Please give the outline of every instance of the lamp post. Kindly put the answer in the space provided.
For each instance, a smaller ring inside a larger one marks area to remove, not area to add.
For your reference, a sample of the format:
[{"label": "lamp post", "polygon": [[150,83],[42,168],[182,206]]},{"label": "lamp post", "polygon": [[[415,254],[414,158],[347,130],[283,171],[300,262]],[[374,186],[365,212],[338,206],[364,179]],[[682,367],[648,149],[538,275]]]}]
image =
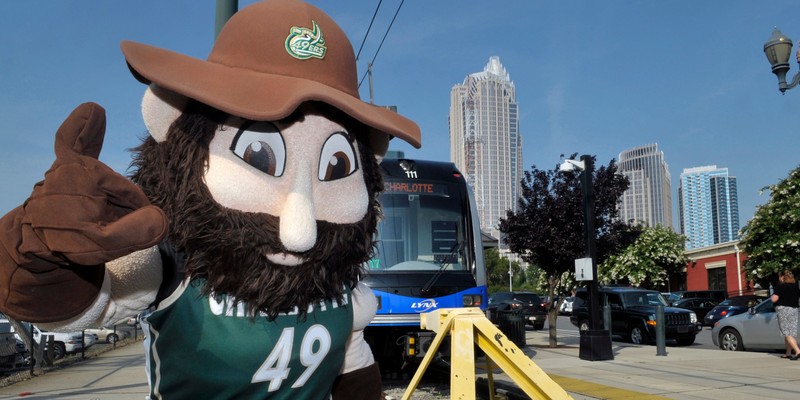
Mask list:
[{"label": "lamp post", "polygon": [[[787,83],[786,76],[790,68],[789,59],[792,47],[792,40],[780,32],[779,28],[775,28],[770,38],[764,45],[764,52],[772,67],[772,71],[777,77],[779,85],[779,89],[783,94],[787,90],[794,88],[800,81],[800,73],[797,73],[792,79],[791,83]],[[800,51],[797,55],[798,64],[800,64]]]},{"label": "lamp post", "polygon": [[594,210],[593,179],[594,168],[592,156],[582,154],[581,161],[577,161],[569,159],[560,165],[560,171],[570,171],[576,168],[581,171],[582,197],[584,220],[586,256],[591,262],[591,279],[589,283],[588,294],[590,318],[590,325],[589,330],[581,331],[579,357],[582,359],[594,361],[601,360],[613,360],[614,356],[611,347],[611,337],[608,330],[604,330],[601,318],[597,279],[597,270],[595,240],[596,233],[594,224],[595,216]]}]

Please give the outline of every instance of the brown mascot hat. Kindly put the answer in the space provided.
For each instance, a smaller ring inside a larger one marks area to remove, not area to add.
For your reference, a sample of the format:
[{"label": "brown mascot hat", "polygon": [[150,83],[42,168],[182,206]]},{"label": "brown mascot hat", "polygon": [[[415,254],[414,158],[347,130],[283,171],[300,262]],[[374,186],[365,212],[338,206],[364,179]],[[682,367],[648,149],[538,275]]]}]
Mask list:
[{"label": "brown mascot hat", "polygon": [[244,8],[232,16],[220,32],[211,52],[206,61],[140,43],[125,41],[120,45],[130,68],[138,80],[148,84],[152,83],[235,116],[262,121],[277,120],[288,116],[304,101],[319,101],[331,105],[378,132],[400,138],[419,149],[421,142],[420,129],[414,122],[388,109],[363,102],[358,93],[356,62],[351,44],[342,30],[331,18],[314,6],[295,0],[266,0]]}]

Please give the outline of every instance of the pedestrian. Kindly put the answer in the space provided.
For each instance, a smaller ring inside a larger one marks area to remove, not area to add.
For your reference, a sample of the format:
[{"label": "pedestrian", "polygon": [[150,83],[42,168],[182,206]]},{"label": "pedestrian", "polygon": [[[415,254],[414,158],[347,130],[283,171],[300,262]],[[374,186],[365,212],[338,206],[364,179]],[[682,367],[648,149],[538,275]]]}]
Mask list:
[{"label": "pedestrian", "polygon": [[774,288],[774,292],[771,299],[775,306],[780,332],[785,337],[786,353],[780,358],[786,358],[792,360],[798,360],[800,357],[800,349],[797,342],[798,330],[798,307],[800,307],[800,290],[794,277],[792,271],[785,270],[779,274],[779,284]]}]

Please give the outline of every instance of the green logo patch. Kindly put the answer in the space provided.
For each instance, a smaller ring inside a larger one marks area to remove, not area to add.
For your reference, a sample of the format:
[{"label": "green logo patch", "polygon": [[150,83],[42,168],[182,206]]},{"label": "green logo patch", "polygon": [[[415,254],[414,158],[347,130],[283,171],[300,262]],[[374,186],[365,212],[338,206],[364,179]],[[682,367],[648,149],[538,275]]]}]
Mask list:
[{"label": "green logo patch", "polygon": [[312,19],[313,29],[303,27],[293,26],[290,29],[290,33],[285,42],[285,47],[288,53],[293,57],[303,60],[313,58],[323,59],[327,50],[322,33],[317,23]]}]

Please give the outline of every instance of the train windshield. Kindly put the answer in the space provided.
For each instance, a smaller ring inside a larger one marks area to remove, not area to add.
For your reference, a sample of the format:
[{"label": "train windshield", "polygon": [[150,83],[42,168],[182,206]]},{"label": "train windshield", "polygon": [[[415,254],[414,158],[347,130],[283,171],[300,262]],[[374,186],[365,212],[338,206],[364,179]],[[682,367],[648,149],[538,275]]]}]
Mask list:
[{"label": "train windshield", "polygon": [[377,253],[367,266],[370,272],[421,271],[469,271],[472,260],[469,227],[469,203],[466,193],[455,184],[412,181],[387,181],[385,185],[386,189],[380,199],[384,215],[378,225]]}]

